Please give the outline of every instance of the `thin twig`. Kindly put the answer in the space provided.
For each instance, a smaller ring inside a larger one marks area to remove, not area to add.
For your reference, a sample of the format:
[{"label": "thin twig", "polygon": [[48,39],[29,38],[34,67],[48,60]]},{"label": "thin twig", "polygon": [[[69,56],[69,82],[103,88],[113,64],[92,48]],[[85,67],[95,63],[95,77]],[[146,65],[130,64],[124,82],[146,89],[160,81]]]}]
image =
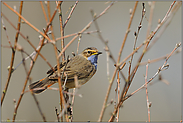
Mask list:
[{"label": "thin twig", "polygon": [[[61,3],[58,9],[59,17],[60,24],[60,28],[61,42],[61,51],[64,47],[64,38],[62,38],[64,35],[63,25],[62,14],[61,7],[62,3]],[[63,103],[60,103],[60,111],[64,110],[63,109]],[[65,51],[62,56],[62,61],[66,60],[65,59]],[[63,122],[63,117],[61,117],[61,121]],[[58,4],[58,1],[56,1],[56,4]],[[62,102],[62,100],[59,101]],[[59,118],[57,115],[58,119],[59,119]],[[62,99],[62,98],[61,97],[61,99]]]},{"label": "thin twig", "polygon": [[125,37],[122,44],[119,54],[117,62],[116,66],[117,65],[115,70],[113,74],[113,76],[108,87],[108,88],[104,101],[101,111],[98,121],[99,122],[101,122],[104,114],[104,112],[106,108],[106,104],[108,100],[109,95],[113,84],[114,79],[116,75],[116,73],[118,69],[119,65],[118,67],[118,64],[120,60],[121,54],[125,43],[130,29],[134,14],[135,14],[136,9],[138,2],[135,3],[137,4],[135,4],[133,12],[130,19],[127,31],[125,35]]},{"label": "thin twig", "polygon": [[[157,34],[157,32],[162,25],[162,28],[157,35],[152,41],[151,43],[146,50],[146,52],[153,46],[165,31],[168,26],[170,23],[173,17],[178,9],[182,3],[179,3],[180,1],[176,3],[176,4],[174,7],[175,2],[175,0],[171,5],[167,13],[166,14],[166,15],[154,31],[153,30],[153,34],[154,36],[156,32]],[[149,37],[151,37],[152,34],[151,33]]]},{"label": "thin twig", "polygon": [[[12,23],[13,22],[10,22],[8,18],[2,13],[1,12],[2,15],[10,24],[18,33],[19,31],[19,34],[31,45],[29,46],[33,46],[32,47],[35,51],[36,52],[40,55],[43,59],[53,71],[55,71],[51,65],[48,61],[38,50],[40,47],[40,45],[37,50],[36,47],[32,44],[30,40],[23,35]],[[32,58],[32,55],[35,55],[34,52],[30,55],[28,56],[31,57],[31,60],[34,61]]]},{"label": "thin twig", "polygon": [[[117,102],[119,103],[120,100],[120,78],[119,78],[119,70],[117,75],[117,95],[118,95],[118,101]],[[116,121],[119,122],[119,109],[118,108],[117,117],[116,117]],[[116,108],[116,107],[115,107]],[[119,108],[119,107],[118,107]]]},{"label": "thin twig", "polygon": [[[29,71],[26,78],[22,91],[18,101],[17,106],[15,109],[13,117],[13,120],[14,122],[17,114],[17,111],[23,96],[27,83],[29,77],[31,73],[32,69],[34,65],[33,63],[30,67]],[[39,53],[42,48],[44,43],[44,41],[45,37],[44,37],[41,42],[40,49],[39,47],[38,51]],[[54,17],[56,13],[56,9],[55,12],[53,14],[51,19],[50,20],[49,24],[50,24]],[[19,14],[19,17],[23,18],[20,14],[13,10],[13,12],[15,12],[18,16]],[[49,26],[48,24],[45,31],[45,34],[44,35],[47,33]],[[34,59],[34,63],[37,59],[38,55],[37,53]],[[7,5],[6,6],[12,10],[12,8],[5,3],[4,2],[2,3]],[[45,119],[44,121],[46,121]],[[57,7],[58,9],[58,6]]]},{"label": "thin twig", "polygon": [[69,15],[66,20],[63,26],[64,29],[66,25],[71,17],[71,16],[75,9],[79,1],[76,1],[75,5],[73,6],[69,14]]},{"label": "thin twig", "polygon": [[[93,20],[88,23],[79,33],[83,33],[84,31],[88,29],[93,22],[93,21],[97,19],[106,13],[106,12],[114,3],[113,2],[103,11]],[[71,40],[64,48],[64,50],[63,48],[58,57],[62,57],[61,56],[63,53],[70,45],[78,36],[77,34],[76,36],[74,36]]]},{"label": "thin twig", "polygon": [[59,117],[58,109],[55,107],[55,112],[57,117],[57,121],[60,122]]},{"label": "thin twig", "polygon": [[[60,106],[62,107],[63,105],[63,109],[65,105],[64,98],[62,91],[61,81],[61,77],[60,72],[61,74],[60,67],[60,62],[58,56],[57,48],[55,44],[53,44],[54,49],[57,63],[57,68],[58,72],[57,73],[59,86],[60,98]],[[51,19],[50,10],[50,4],[48,0],[47,4],[48,12],[49,21]],[[55,38],[53,32],[53,28],[51,25],[52,37],[55,42]],[[56,5],[58,6],[61,5],[62,2],[59,2],[60,3]],[[67,123],[68,121],[68,119],[66,115],[65,116]]]},{"label": "thin twig", "polygon": [[[159,29],[167,19],[168,17],[166,14],[164,18],[167,18],[163,20],[165,21],[162,21],[150,35],[148,38],[149,39],[145,41],[146,43],[146,45],[142,54],[140,57],[136,66],[133,70],[131,76],[130,83],[132,81],[135,74],[139,66],[139,64],[141,61],[146,51],[149,44],[149,43],[154,36],[157,32]],[[130,84],[129,84],[128,88],[123,96],[121,94],[121,101],[118,105],[117,107],[120,107],[126,99],[125,95],[126,95],[129,88]],[[113,113],[113,114],[109,120],[109,122],[112,122],[113,121],[118,109],[119,108],[116,108]],[[180,3],[176,3],[179,4],[175,7],[177,8],[172,10],[175,10],[171,13],[173,14],[177,11],[180,6]],[[170,6],[171,9],[173,6]]]},{"label": "thin twig", "polygon": [[146,66],[146,73],[145,78],[145,82],[146,96],[147,102],[148,116],[148,122],[150,122],[150,105],[148,97],[147,82],[148,84],[147,80],[148,68],[149,62]]},{"label": "thin twig", "polygon": [[[97,21],[95,20],[94,23],[97,30],[99,39],[100,39],[105,46],[106,48],[107,46],[106,50],[107,49],[106,51],[108,52],[109,56],[112,60],[114,63],[115,65],[116,63],[116,61],[108,45],[108,41],[105,41],[102,35],[98,25]],[[96,17],[93,10],[91,10],[91,14],[93,15],[93,19],[95,19],[95,17]],[[120,73],[124,80],[126,80],[126,79],[123,73],[122,72],[121,70]]]},{"label": "thin twig", "polygon": [[[7,4],[4,2],[2,3],[9,8],[9,9],[15,13],[23,20],[25,20],[23,21],[27,24],[39,33],[43,36],[45,37],[43,38],[46,38],[49,42],[54,43],[54,42],[43,33],[29,22],[21,15]],[[50,25],[53,18],[51,19],[50,20],[48,25]],[[53,17],[56,15],[52,16]],[[47,25],[47,27],[48,27],[48,26]]]},{"label": "thin twig", "polygon": [[56,39],[55,41],[57,41],[61,39],[64,39],[69,37],[78,35],[82,34],[86,34],[97,33],[99,31],[89,31],[87,32],[82,32],[84,33],[79,32],[71,34],[69,34],[65,36],[57,38]]},{"label": "thin twig", "polygon": [[82,35],[80,33],[78,41],[77,50],[76,54],[78,55],[79,49],[79,47],[81,40]]},{"label": "thin twig", "polygon": [[[14,47],[12,49],[12,55],[10,65],[10,67],[7,80],[6,83],[5,89],[3,91],[1,98],[1,106],[2,106],[4,99],[5,96],[7,91],[10,80],[12,74],[12,70],[14,62],[15,54],[16,51],[15,51],[18,40],[19,32],[17,32],[15,38]],[[21,15],[22,14],[23,2],[22,0],[20,4],[19,13],[17,13]],[[20,27],[21,19],[19,16],[18,20],[17,29],[20,30]]]},{"label": "thin twig", "polygon": [[[58,10],[59,16],[60,28],[61,42],[61,51],[63,49],[65,45],[64,40],[63,36],[64,38],[64,32],[63,23],[62,12],[61,5],[62,5],[61,3]],[[63,62],[65,59],[65,52],[63,52],[62,59]],[[57,2],[56,2],[57,4],[59,3]]]},{"label": "thin twig", "polygon": [[44,16],[47,23],[48,23],[47,15],[46,14],[42,1],[40,1],[40,2]]},{"label": "thin twig", "polygon": [[[170,57],[171,55],[172,57],[173,52],[178,48],[180,47],[181,43],[177,44],[176,45],[172,52],[169,54],[164,63],[158,70],[154,75],[154,76],[147,81],[147,84],[149,84],[161,71],[166,69],[170,66],[167,64],[167,62]],[[139,88],[127,96],[125,98],[123,101],[127,99],[136,93],[143,88],[144,88],[145,84],[143,85]]]},{"label": "thin twig", "polygon": [[2,25],[4,30],[6,34],[7,39],[10,46],[10,49],[11,47],[13,51],[13,47],[9,38],[8,34],[7,29],[4,23],[3,18],[1,18],[2,22]]},{"label": "thin twig", "polygon": [[[141,16],[142,14],[141,19],[137,30],[138,31],[134,33],[135,37],[135,39],[134,43],[133,50],[135,50],[138,37],[140,30],[142,27],[142,23],[143,19],[145,16],[145,11],[146,13],[145,6],[144,4],[146,3],[142,3],[142,11]],[[133,57],[135,55],[132,55],[131,58],[128,72],[129,76],[128,74],[128,82],[130,79],[130,75],[132,63]]]},{"label": "thin twig", "polygon": [[[168,20],[168,21],[167,25],[164,26],[166,29],[167,27],[168,26],[170,22],[173,17],[172,15],[170,19],[169,17],[171,16],[169,14],[173,15],[175,15],[173,14],[177,11],[174,11],[170,12],[172,11],[169,12],[169,10],[172,10],[173,5],[172,5],[171,5],[167,13],[168,13],[170,13],[165,15],[165,16],[163,20],[163,22],[162,20],[160,24],[158,24],[158,25],[155,29],[151,34],[148,39],[149,40],[145,40],[149,42],[146,44],[146,45],[143,51],[143,52],[140,57],[137,64],[133,70],[131,74],[131,80],[129,81],[132,81],[135,75],[141,61],[145,53],[149,50],[150,46],[148,48],[148,46],[150,42],[149,41],[151,41],[154,36],[163,24]],[[165,29],[161,32],[160,33],[160,34],[156,36],[156,38],[152,41],[151,46],[153,45],[153,42],[157,41],[162,34],[165,30]],[[173,4],[175,2],[171,3]],[[177,8],[177,6],[174,7]]]},{"label": "thin twig", "polygon": [[155,3],[155,1],[152,1],[150,5],[150,13],[148,21],[148,26],[147,30],[146,39],[147,40],[150,34],[150,32],[152,24],[153,15]]},{"label": "thin twig", "polygon": [[[140,66],[144,65],[148,63],[151,64],[149,63],[153,63],[167,58],[169,54],[166,55],[155,59],[153,59],[148,61],[142,62],[141,61]],[[177,51],[172,54],[173,55],[174,55],[181,52],[181,47],[179,50],[175,50]]]}]

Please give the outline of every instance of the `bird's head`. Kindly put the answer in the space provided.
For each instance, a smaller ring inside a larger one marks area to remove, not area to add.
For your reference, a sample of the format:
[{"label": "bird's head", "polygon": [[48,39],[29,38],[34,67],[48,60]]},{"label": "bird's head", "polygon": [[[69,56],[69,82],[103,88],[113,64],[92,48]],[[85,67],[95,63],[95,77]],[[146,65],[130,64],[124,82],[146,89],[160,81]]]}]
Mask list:
[{"label": "bird's head", "polygon": [[96,49],[98,48],[93,47],[89,47],[84,50],[83,51],[81,54],[87,59],[91,56],[94,55],[98,55],[103,53],[101,52],[100,52]]},{"label": "bird's head", "polygon": [[87,60],[91,61],[92,64],[94,64],[96,69],[97,69],[97,65],[98,55],[103,53],[101,52],[100,52],[96,49],[98,48],[93,47],[89,47],[84,50],[83,51],[81,54],[83,55],[81,56],[84,56]]}]

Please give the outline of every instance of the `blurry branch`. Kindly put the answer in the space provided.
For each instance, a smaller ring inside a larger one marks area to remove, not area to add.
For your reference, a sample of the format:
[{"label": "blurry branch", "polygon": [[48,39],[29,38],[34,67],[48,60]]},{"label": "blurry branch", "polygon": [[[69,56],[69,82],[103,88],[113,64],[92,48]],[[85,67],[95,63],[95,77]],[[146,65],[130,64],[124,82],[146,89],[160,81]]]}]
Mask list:
[{"label": "blurry branch", "polygon": [[[8,34],[7,29],[2,18],[1,18],[4,31],[5,31],[8,42],[10,46],[9,46],[13,51],[13,47],[9,38]],[[1,14],[1,16],[2,16],[2,15]]]},{"label": "blurry branch", "polygon": [[[152,47],[161,36],[164,32],[170,23],[173,18],[173,17],[181,5],[183,3],[179,1],[178,3],[177,1],[176,5],[175,3],[175,0],[171,5],[168,11],[165,16],[162,20],[162,22],[161,20],[157,27],[152,33],[151,35],[150,33],[150,37],[152,34],[152,36],[156,35],[154,34],[157,33],[157,32],[161,26],[162,26],[161,30],[159,32],[156,36],[152,41],[151,43],[146,50],[147,51]],[[175,5],[175,6],[174,7],[174,3]]]},{"label": "blurry branch", "polygon": [[78,41],[77,50],[76,54],[78,55],[79,49],[79,47],[81,40],[82,35],[80,33]]},{"label": "blurry branch", "polygon": [[[151,64],[149,63],[153,63],[167,58],[169,54],[168,53],[167,55],[154,59],[148,61],[142,62],[141,61],[140,66],[143,65],[147,64],[147,63]],[[178,53],[180,53],[182,48],[177,49],[179,50],[175,50],[177,51],[172,54],[173,55],[174,55]]]},{"label": "blurry branch", "polygon": [[[168,20],[170,21],[171,20],[173,16],[172,15],[174,15],[180,6],[182,2],[177,2],[177,3],[174,7],[173,9],[172,9],[174,2],[173,2],[168,11],[163,20],[163,22],[162,20],[160,24],[158,24],[158,25],[153,32],[149,35],[147,40],[144,42],[146,42],[146,46],[145,46],[143,51],[139,59],[137,64],[133,70],[130,76],[130,80],[128,80],[129,82],[128,81],[128,86],[123,86],[127,89],[122,89],[126,91],[124,92],[122,92],[120,100],[121,101],[117,106],[117,107],[114,111],[113,114],[109,120],[109,122],[112,122],[113,121],[118,110],[118,106],[119,107],[121,106],[126,99],[126,95],[133,79],[136,73],[140,63],[144,55],[147,51],[148,46],[150,42],[161,26]],[[166,26],[168,26],[167,24]],[[171,16],[171,19],[170,17]]]},{"label": "blurry branch", "polygon": [[155,3],[155,1],[151,2],[149,2],[150,8],[150,13],[148,21],[148,26],[147,30],[146,39],[147,40],[150,33],[151,28],[152,24],[153,15]]},{"label": "blurry branch", "polygon": [[[119,103],[120,100],[120,78],[119,78],[119,70],[118,70],[118,74],[117,74],[117,87],[116,87],[117,99],[119,100],[117,101]],[[119,109],[118,108],[117,117],[116,117],[116,121],[119,122]],[[116,109],[116,106],[115,106]],[[119,108],[119,107],[118,107]]]},{"label": "blurry branch", "polygon": [[148,84],[147,80],[148,68],[149,63],[147,63],[146,68],[145,82],[146,96],[147,102],[148,116],[148,122],[150,122],[150,105],[148,97],[147,82]]},{"label": "blurry branch", "polygon": [[47,15],[46,14],[42,1],[40,1],[40,2],[44,16],[47,23],[48,23]]},{"label": "blurry branch", "polygon": [[[3,91],[1,98],[1,106],[2,106],[4,98],[6,94],[10,80],[12,74],[12,70],[14,62],[15,54],[16,51],[14,50],[16,49],[18,40],[19,32],[17,32],[15,38],[14,47],[12,47],[12,55],[10,65],[8,76],[6,83],[5,88]],[[17,14],[21,15],[22,14],[23,2],[23,1],[20,2],[20,6],[19,13]],[[18,19],[17,30],[21,30],[20,29],[21,18],[19,17]]]},{"label": "blurry branch", "polygon": [[77,5],[79,1],[76,1],[75,5],[73,6],[70,12],[68,17],[65,22],[63,26],[64,29],[66,25],[71,17],[72,14]]},{"label": "blurry branch", "polygon": [[[25,20],[23,21],[27,24],[39,33],[43,36],[45,37],[43,38],[46,38],[49,42],[54,43],[54,42],[43,33],[38,29],[30,23],[21,15],[7,4],[5,2],[1,2],[6,6],[12,11],[16,14],[23,20]],[[51,19],[50,20],[48,26],[47,24],[47,29],[46,33],[48,30],[48,28],[52,21],[54,16],[55,16],[56,12],[57,11],[55,11]]]},{"label": "blurry branch", "polygon": [[[38,101],[34,93],[31,93],[31,94],[33,97],[35,101],[39,111],[43,119],[43,121],[47,122],[46,121],[46,119],[42,111]],[[26,64],[24,58],[25,60],[22,50],[23,52],[23,48],[22,47],[19,51],[21,52],[23,61],[23,65],[26,73],[28,76],[28,71],[26,67]],[[29,81],[31,85],[31,80],[29,77]],[[24,93],[23,91],[22,93]]]},{"label": "blurry branch", "polygon": [[[16,30],[18,31],[16,32],[20,32],[19,33],[22,37],[23,38],[31,45],[29,46],[33,46],[32,47],[43,59],[53,71],[55,71],[52,67],[51,65],[47,60],[36,48],[31,42],[28,38],[27,38],[15,27],[3,13],[1,13],[3,17],[8,21],[6,22],[9,22],[12,27]],[[28,56],[30,57],[33,62],[35,60],[32,59],[32,55],[34,55],[34,53]],[[40,48],[40,47],[39,46],[39,48]],[[25,58],[25,60],[26,60],[26,59]],[[21,63],[22,63],[22,62],[21,61]]]},{"label": "blurry branch", "polygon": [[83,33],[79,32],[75,33],[66,35],[66,36],[61,37],[57,38],[56,37],[56,41],[61,40],[59,39],[64,39],[69,37],[83,34],[89,34],[99,32],[95,30],[95,31],[81,32]]},{"label": "blurry branch", "polygon": [[55,112],[57,117],[57,121],[60,122],[59,117],[58,109],[55,107]]},{"label": "blurry branch", "polygon": [[131,16],[128,26],[125,36],[123,42],[121,46],[121,48],[119,52],[118,61],[117,59],[116,65],[117,65],[112,77],[112,78],[108,87],[108,88],[105,99],[104,100],[104,101],[101,111],[98,121],[99,122],[101,122],[106,108],[106,104],[108,100],[109,95],[112,87],[113,83],[116,73],[119,68],[119,64],[118,66],[120,60],[123,49],[127,38],[128,34],[130,30],[131,24],[136,10],[138,2],[136,2],[132,13]]},{"label": "blurry branch", "polygon": [[[108,41],[105,41],[103,37],[102,36],[101,32],[98,25],[97,21],[95,19],[94,23],[97,30],[99,39],[100,39],[105,46],[105,50],[107,53],[108,57],[110,57],[115,64],[116,62],[116,61],[108,45]],[[91,12],[93,19],[94,20],[96,16],[93,10],[91,10]],[[126,79],[123,73],[122,72],[121,70],[120,72],[121,76],[125,79],[124,80]],[[109,71],[106,72],[109,73]]]}]

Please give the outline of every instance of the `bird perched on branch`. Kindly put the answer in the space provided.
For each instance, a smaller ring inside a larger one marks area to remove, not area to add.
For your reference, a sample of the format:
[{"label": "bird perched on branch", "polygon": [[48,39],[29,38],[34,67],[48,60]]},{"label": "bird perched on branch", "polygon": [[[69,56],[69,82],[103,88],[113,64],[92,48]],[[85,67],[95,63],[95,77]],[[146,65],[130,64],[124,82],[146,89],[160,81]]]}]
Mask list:
[{"label": "bird perched on branch", "polygon": [[[97,48],[93,47],[89,47],[84,50],[83,50],[81,54],[77,55],[70,59],[62,62],[60,64],[60,72],[62,85],[66,85],[64,86],[69,89],[71,88],[75,88],[76,86],[74,77],[77,76],[78,81],[78,85],[82,85],[84,84],[91,79],[91,77],[95,74],[97,69],[97,65],[98,55],[103,53],[97,50]],[[33,93],[38,94],[44,91],[49,87],[54,84],[58,82],[58,73],[57,66],[56,64],[54,68],[47,71],[48,76],[40,80],[29,85],[29,89],[32,90]],[[65,82],[67,83],[64,83]]]}]

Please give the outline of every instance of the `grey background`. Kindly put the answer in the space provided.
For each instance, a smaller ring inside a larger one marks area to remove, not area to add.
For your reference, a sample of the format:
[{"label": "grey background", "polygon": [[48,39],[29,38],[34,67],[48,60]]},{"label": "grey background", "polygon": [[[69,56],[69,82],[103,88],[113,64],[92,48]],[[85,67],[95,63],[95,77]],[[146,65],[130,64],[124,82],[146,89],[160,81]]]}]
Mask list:
[{"label": "grey background", "polygon": [[[82,37],[79,52],[89,46],[97,47],[99,51],[104,53],[99,57],[98,66],[98,71],[88,83],[84,85],[79,89],[78,94],[83,94],[82,98],[76,96],[74,106],[74,121],[97,121],[100,113],[107,90],[109,82],[108,81],[106,71],[106,54],[104,50],[104,46],[98,38],[96,33],[88,35],[84,34]],[[155,79],[153,84],[148,87],[149,97],[149,101],[152,102],[151,113],[151,121],[181,121],[181,55],[180,53],[171,57],[168,62],[170,66],[168,70],[162,72],[163,78],[169,81],[171,85],[168,85]],[[119,50],[121,46],[129,21],[129,9],[134,7],[135,2],[117,2],[107,11],[108,12],[97,20],[103,37],[109,41],[109,45],[114,56],[117,60]],[[181,9],[179,9],[171,23],[158,41],[144,57],[142,61],[146,61],[149,59],[153,59],[167,54],[171,52],[175,46],[175,44],[181,42],[181,28],[182,24],[181,17]],[[92,19],[90,9],[92,9],[98,14],[102,12],[109,4],[104,2],[79,2],[74,12],[65,29],[65,35],[78,32],[86,26]],[[9,88],[3,103],[1,115],[2,121],[6,121],[8,117],[11,120],[13,116],[14,108],[13,99],[18,100],[24,84],[26,76],[23,66],[21,64],[13,74],[11,78]],[[142,90],[126,101],[120,111],[120,121],[147,121],[147,114],[145,90]],[[18,110],[16,121],[43,121],[34,100],[29,92],[24,95]],[[37,96],[37,97],[47,121],[56,121],[55,110],[54,112],[55,107],[59,108],[59,95],[58,91],[49,90]],[[47,26],[46,24],[42,10],[39,2],[24,2],[23,7],[23,17],[40,30]],[[141,16],[142,2],[139,2],[135,16],[131,27],[131,31],[128,36],[127,40],[121,60],[122,60],[133,51],[134,33],[137,29]],[[10,64],[11,58],[11,50],[7,48],[2,48],[1,53],[2,62],[1,67],[1,89],[4,89],[8,73],[7,68]],[[38,80],[44,78],[49,67],[40,56],[38,58],[31,73],[31,77],[33,82]],[[168,10],[171,2],[156,2],[154,12],[152,24],[152,30],[154,30],[158,23],[158,19],[162,19]],[[39,44],[39,34],[26,24],[21,24],[21,31],[25,36],[29,36],[30,41],[36,46]],[[134,91],[144,83],[145,66],[140,66],[138,71],[130,88],[129,93]],[[137,45],[138,46],[145,40],[150,9],[147,2],[145,2],[146,10],[146,17],[143,21],[138,40]],[[53,48],[51,44],[44,46],[41,52],[52,65],[56,64],[55,56]],[[16,26],[18,18],[16,14],[15,14],[2,4],[2,11]],[[148,78],[152,77],[158,69],[164,62],[163,60],[149,65]],[[70,11],[68,8],[76,2],[65,2],[62,4],[63,18],[65,21]],[[13,44],[16,32],[7,21],[3,19],[7,28],[8,33],[10,40]],[[33,52],[33,49],[20,35],[18,43],[30,54]],[[58,17],[58,12],[57,15],[54,19],[53,24],[55,37],[60,37],[60,33]],[[66,55],[72,56],[71,53],[72,51],[76,52],[78,39],[76,39],[66,51]],[[103,121],[108,121],[113,110],[113,104],[107,108],[104,116]],[[16,52],[14,67],[19,64],[21,60],[21,56],[20,52]],[[4,30],[2,30],[2,45],[9,45]],[[6,3],[12,7],[15,5],[18,12],[19,8],[20,2],[8,2]],[[114,99],[115,95],[114,90],[117,84],[114,84],[112,88],[109,100]],[[114,64],[110,59],[110,77],[112,77],[115,67],[112,65]],[[141,48],[134,58],[134,65],[142,51]],[[123,71],[125,75],[128,75],[128,68],[129,64],[127,63]],[[51,1],[51,12],[52,14],[55,8],[55,3]],[[96,30],[94,24],[92,24],[88,31]],[[121,90],[125,81],[121,78]],[[65,39],[65,44],[67,44],[72,38]],[[27,59],[26,63],[28,68],[31,61]],[[59,49],[60,49],[60,42],[56,42]],[[58,83],[52,86],[54,87],[58,87]]]}]

